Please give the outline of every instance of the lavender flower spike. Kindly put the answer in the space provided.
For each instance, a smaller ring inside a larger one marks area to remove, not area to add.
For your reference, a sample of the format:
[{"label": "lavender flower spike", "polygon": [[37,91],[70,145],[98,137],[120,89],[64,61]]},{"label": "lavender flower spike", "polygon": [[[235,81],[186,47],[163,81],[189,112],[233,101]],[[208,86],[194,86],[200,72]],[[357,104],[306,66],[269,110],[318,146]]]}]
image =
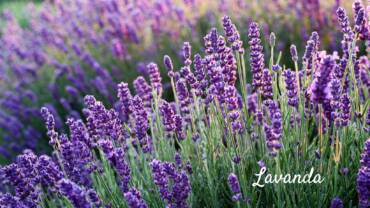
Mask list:
[{"label": "lavender flower spike", "polygon": [[135,188],[131,188],[128,192],[124,193],[124,196],[127,202],[129,208],[146,208],[148,207],[145,202],[142,198],[141,193],[137,190]]},{"label": "lavender flower spike", "polygon": [[235,201],[240,201],[242,196],[241,193],[241,191],[238,178],[237,177],[234,173],[230,173],[229,177],[228,178],[228,183],[231,190],[233,194],[234,194],[232,198],[234,202]]},{"label": "lavender flower spike", "polygon": [[162,87],[161,80],[162,80],[158,67],[155,63],[151,63],[147,65],[147,67],[149,75],[152,88],[156,92],[158,96],[161,96],[162,91]]},{"label": "lavender flower spike", "polygon": [[253,82],[253,86],[257,91],[262,85],[262,72],[264,68],[264,56],[262,52],[263,48],[261,44],[260,35],[259,25],[257,23],[253,22],[252,22],[249,27],[249,33],[248,33],[250,49],[250,62],[252,74]]},{"label": "lavender flower spike", "polygon": [[361,156],[360,164],[361,166],[358,172],[357,179],[357,190],[359,197],[359,207],[361,208],[370,207],[370,137],[365,143],[364,151],[363,152]]}]

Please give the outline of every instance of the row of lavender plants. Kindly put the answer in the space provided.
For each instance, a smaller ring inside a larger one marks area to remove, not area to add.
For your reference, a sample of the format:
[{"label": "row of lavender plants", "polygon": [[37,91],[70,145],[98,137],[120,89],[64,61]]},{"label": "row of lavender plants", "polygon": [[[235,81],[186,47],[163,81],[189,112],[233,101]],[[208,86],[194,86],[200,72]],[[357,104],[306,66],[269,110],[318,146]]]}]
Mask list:
[{"label": "row of lavender plants", "polygon": [[[360,56],[359,47],[367,44],[369,27],[366,8],[357,0],[353,5],[355,22],[353,28],[344,8],[339,7],[336,12],[343,36],[341,52],[330,53],[321,48],[318,32],[312,33],[307,43],[304,55],[300,60],[295,45],[290,46],[290,60],[294,67],[290,69],[280,63],[280,58],[266,57],[263,51],[275,51],[277,39],[271,32],[268,48],[262,46],[260,27],[255,21],[248,25],[249,51],[247,56],[237,28],[226,15],[222,20],[224,36],[213,27],[204,38],[204,53],[194,53],[190,42],[183,43],[181,56],[183,61],[180,71],[175,69],[170,56],[165,55],[162,64],[149,63],[146,67],[149,79],[139,75],[133,82],[135,94],[130,91],[128,83],[122,82],[117,85],[118,108],[105,107],[103,103],[90,94],[84,97],[83,120],[71,116],[66,123],[69,129],[69,134],[59,132],[53,110],[48,106],[41,108],[41,114],[45,121],[50,144],[54,154],[38,156],[28,149],[18,156],[15,162],[0,169],[0,176],[4,191],[0,196],[0,204],[5,207],[131,207],[135,208],[158,207],[370,207],[370,142],[369,137],[370,121],[369,98],[370,80],[368,56]],[[267,184],[263,187],[251,186],[257,179],[255,174],[264,169],[270,174],[307,173],[312,169],[325,179],[318,184]],[[164,88],[159,67],[166,69],[174,99],[170,101],[163,97]],[[246,83],[249,71],[252,76],[252,85]],[[245,58],[251,60],[246,64]]]},{"label": "row of lavender plants", "polygon": [[[169,0],[163,1],[131,0],[96,0],[92,1],[82,0],[44,2],[38,6],[30,5],[25,12],[28,16],[28,27],[22,28],[10,13],[5,13],[3,17],[4,27],[1,32],[0,75],[0,105],[0,163],[9,162],[18,153],[27,148],[39,152],[47,152],[45,131],[39,111],[40,106],[46,105],[55,117],[56,126],[61,131],[66,130],[65,120],[71,116],[77,119],[82,116],[83,100],[82,95],[93,94],[107,106],[119,110],[120,104],[113,95],[117,93],[116,86],[120,81],[132,82],[137,75],[149,76],[146,68],[147,60],[160,61],[165,53],[170,54],[176,67],[181,65],[182,58],[179,54],[181,43],[191,35],[193,48],[201,51],[202,36],[210,25],[219,25],[218,17],[222,14],[231,14],[241,28],[241,36],[244,41],[248,40],[245,27],[251,22],[251,16],[261,21],[262,44],[268,47],[268,38],[271,29],[281,35],[276,44],[276,51],[289,51],[289,43],[295,40],[300,51],[304,51],[304,43],[309,37],[311,31],[316,30],[322,38],[321,44],[333,50],[339,45],[336,19],[334,9],[349,2],[324,3],[317,1],[305,1],[301,0],[281,1],[277,0],[263,4],[259,1],[244,2],[239,0],[210,1],[196,0],[179,1]],[[164,77],[164,97],[172,98],[169,78]],[[283,56],[281,61],[293,66],[289,59]],[[288,36],[286,30],[292,31]],[[265,51],[268,55],[271,51]],[[275,52],[275,58],[279,54]],[[164,75],[164,70],[160,71]]]}]

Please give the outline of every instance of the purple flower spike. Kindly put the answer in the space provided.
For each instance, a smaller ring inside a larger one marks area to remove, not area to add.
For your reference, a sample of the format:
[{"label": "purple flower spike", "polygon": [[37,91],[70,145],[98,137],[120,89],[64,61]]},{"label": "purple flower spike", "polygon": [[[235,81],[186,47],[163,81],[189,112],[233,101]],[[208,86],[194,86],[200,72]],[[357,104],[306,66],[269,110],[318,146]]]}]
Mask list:
[{"label": "purple flower spike", "polygon": [[165,162],[161,162],[154,159],[150,164],[152,171],[152,175],[155,183],[159,189],[161,197],[163,198],[169,207],[188,207],[186,201],[191,191],[190,181],[188,176],[184,170],[176,170],[176,165],[173,163]]},{"label": "purple flower spike", "polygon": [[332,56],[327,55],[320,63],[319,71],[310,87],[311,95],[311,100],[315,103],[322,104],[328,97],[329,91],[328,87],[328,83],[330,83],[331,75],[332,72],[335,66],[335,62]]},{"label": "purple flower spike", "polygon": [[249,27],[249,33],[248,33],[250,49],[250,60],[253,82],[253,86],[257,91],[262,85],[262,72],[264,68],[264,56],[262,52],[263,48],[261,44],[260,35],[259,25],[257,23],[253,22],[252,22]]},{"label": "purple flower spike", "polygon": [[242,47],[242,42],[240,39],[240,35],[236,27],[232,22],[229,16],[224,16],[222,20],[223,25],[224,29],[228,42],[230,42],[232,45],[232,49],[235,51],[239,51]]},{"label": "purple flower spike", "polygon": [[368,207],[370,207],[370,137],[365,143],[364,150],[362,153],[360,163],[361,166],[358,172],[357,179],[357,190],[359,197],[359,207],[363,208]]},{"label": "purple flower spike", "polygon": [[298,56],[297,49],[295,45],[291,45],[290,47],[290,51],[292,58],[293,61],[296,62],[298,61]]},{"label": "purple flower spike", "polygon": [[174,78],[173,64],[171,58],[167,55],[165,55],[163,61],[164,64],[167,71],[168,76],[172,78],[173,76]]},{"label": "purple flower spike", "polygon": [[151,86],[150,86],[142,76],[140,76],[136,78],[133,83],[136,94],[141,98],[144,105],[147,109],[151,109],[152,105],[152,99],[153,99]]},{"label": "purple flower spike", "polygon": [[143,105],[142,100],[139,96],[135,96],[132,101],[134,118],[135,120],[135,134],[143,150],[143,152],[150,152],[152,147],[151,143],[151,139],[147,132],[149,128],[149,116]]},{"label": "purple flower spike", "polygon": [[175,122],[175,112],[173,108],[172,108],[168,102],[164,101],[163,101],[159,108],[162,116],[162,119],[165,130],[166,131],[169,133],[171,133],[174,131],[176,127]]},{"label": "purple flower spike", "polygon": [[296,83],[296,77],[295,72],[293,72],[289,69],[288,69],[283,72],[284,79],[285,77],[285,83],[287,91],[288,102],[288,106],[289,105],[293,107],[298,107],[298,99]]},{"label": "purple flower spike", "polygon": [[272,77],[269,70],[268,69],[264,69],[263,72],[262,81],[263,79],[262,88],[262,95],[263,95],[265,99],[272,99],[273,97]]},{"label": "purple flower spike", "polygon": [[341,100],[341,111],[342,109],[341,116],[342,126],[347,126],[350,120],[351,116],[351,105],[350,96],[349,98],[348,94],[343,94]]},{"label": "purple flower spike", "polygon": [[233,194],[233,198],[232,196],[233,201],[237,201],[241,200],[242,196],[240,187],[238,178],[237,177],[234,173],[230,173],[228,179],[228,183],[231,190]]},{"label": "purple flower spike", "polygon": [[158,67],[155,63],[151,63],[147,65],[147,67],[149,75],[152,88],[156,92],[158,96],[161,96],[162,91],[161,76]]},{"label": "purple flower spike", "polygon": [[50,139],[49,144],[53,146],[53,145],[57,144],[58,137],[58,133],[55,130],[55,122],[54,117],[46,107],[42,107],[41,110],[41,114],[45,121],[46,122],[47,134]]},{"label": "purple flower spike", "polygon": [[91,208],[93,207],[89,202],[88,203],[86,190],[73,182],[67,179],[61,179],[58,183],[58,188],[60,193],[64,196],[77,208]]},{"label": "purple flower spike", "polygon": [[131,101],[132,97],[127,83],[122,82],[117,85],[118,92],[117,97],[119,98],[121,106],[121,112],[123,116],[125,121],[128,121],[128,119],[130,115],[132,112]]},{"label": "purple flower spike", "polygon": [[148,207],[145,202],[142,198],[141,193],[137,190],[135,188],[131,188],[128,192],[124,193],[124,196],[127,202],[129,208],[146,208]]},{"label": "purple flower spike", "polygon": [[350,23],[348,17],[344,8],[340,7],[339,7],[336,12],[337,13],[337,17],[341,27],[342,31],[344,35],[345,40],[348,42],[352,42],[354,38],[354,35],[352,30],[350,26]]},{"label": "purple flower spike", "polygon": [[184,79],[179,79],[176,83],[176,89],[178,98],[180,102],[180,111],[182,115],[183,116],[184,116],[186,121],[189,122],[190,120],[190,105],[191,101],[189,93],[187,88],[186,83]]},{"label": "purple flower spike", "polygon": [[182,50],[183,54],[183,56],[185,63],[186,66],[190,66],[191,64],[191,46],[189,42],[184,42]]},{"label": "purple flower spike", "polygon": [[330,208],[343,208],[344,206],[342,200],[338,197],[336,197],[332,199],[331,203]]}]

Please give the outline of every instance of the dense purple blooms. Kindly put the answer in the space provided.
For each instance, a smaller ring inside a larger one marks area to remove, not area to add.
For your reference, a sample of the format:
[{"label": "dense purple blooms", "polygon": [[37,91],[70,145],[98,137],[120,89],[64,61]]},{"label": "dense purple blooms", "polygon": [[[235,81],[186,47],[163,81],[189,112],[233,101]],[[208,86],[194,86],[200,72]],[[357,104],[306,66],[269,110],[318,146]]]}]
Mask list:
[{"label": "dense purple blooms", "polygon": [[[188,207],[186,201],[189,195],[191,188],[190,181],[185,171],[181,170],[176,170],[175,164],[167,162],[161,162],[157,160],[153,160],[150,164],[152,171],[152,175],[155,183],[159,189],[161,196],[166,202],[169,207]],[[172,183],[169,182],[172,181]]]},{"label": "dense purple blooms", "polygon": [[269,116],[271,124],[272,125],[268,125],[268,123],[264,123],[264,130],[266,138],[266,144],[269,151],[269,154],[274,157],[277,155],[278,151],[282,148],[282,144],[280,140],[282,136],[282,116],[278,105],[275,101],[271,100],[266,100],[265,103],[266,107],[268,107],[269,112]]},{"label": "dense purple blooms", "polygon": [[124,196],[127,202],[129,208],[146,208],[148,207],[145,202],[142,198],[141,194],[137,189],[133,188],[131,188],[128,192],[124,193]]},{"label": "dense purple blooms", "polygon": [[341,125],[343,126],[347,126],[351,117],[351,102],[350,98],[347,94],[343,94],[341,98]]},{"label": "dense purple blooms", "polygon": [[58,188],[60,193],[68,199],[72,203],[74,207],[79,208],[91,208],[93,207],[90,202],[88,202],[86,190],[82,187],[67,179],[61,179],[58,183]]},{"label": "dense purple blooms", "polygon": [[145,152],[150,152],[152,148],[152,142],[150,137],[147,133],[147,132],[149,128],[149,117],[148,113],[144,107],[142,100],[139,96],[135,96],[132,101],[133,111],[135,123],[135,135],[144,153]]},{"label": "dense purple blooms", "polygon": [[241,120],[241,115],[239,111],[239,107],[236,88],[233,86],[227,86],[225,90],[226,96],[226,100],[228,108],[228,116],[231,122],[231,127],[233,132],[236,133],[241,133],[243,129],[243,126]]},{"label": "dense purple blooms", "polygon": [[263,71],[262,80],[262,94],[265,99],[272,99],[273,97],[272,77],[269,70],[268,69],[264,69]]},{"label": "dense purple blooms", "polygon": [[147,65],[147,69],[149,74],[151,85],[153,90],[155,90],[156,94],[159,96],[161,96],[162,90],[162,86],[161,81],[162,79],[160,75],[160,72],[157,65],[155,63],[151,63]]},{"label": "dense purple blooms", "polygon": [[365,143],[364,149],[361,156],[361,166],[358,172],[357,179],[357,190],[359,197],[359,207],[363,208],[368,207],[370,206],[370,139],[368,139]]},{"label": "dense purple blooms", "polygon": [[121,112],[125,121],[127,121],[128,120],[130,115],[132,112],[131,101],[132,97],[127,83],[122,82],[117,85],[118,94],[117,95],[118,99],[119,97],[121,108]]},{"label": "dense purple blooms", "polygon": [[61,171],[59,166],[48,156],[44,155],[40,156],[36,164],[36,167],[39,173],[39,179],[41,184],[45,187],[55,187],[55,186],[60,179],[62,179],[63,175],[62,171]]},{"label": "dense purple blooms", "polygon": [[152,93],[152,89],[151,87],[142,76],[140,76],[136,78],[133,83],[136,94],[137,95],[141,98],[143,103],[146,108],[151,109],[152,101],[153,98]]},{"label": "dense purple blooms", "polygon": [[310,87],[311,93],[311,100],[315,103],[319,104],[323,104],[326,99],[328,99],[329,90],[328,85],[331,79],[331,74],[335,66],[335,62],[332,56],[328,55],[321,61],[320,66],[314,80]]},{"label": "dense purple blooms", "polygon": [[89,95],[85,96],[84,100],[86,108],[84,109],[84,113],[87,118],[87,127],[89,131],[90,136],[94,138],[98,137],[102,138],[109,137],[115,140],[121,140],[123,137],[123,130],[120,125],[122,125],[117,112],[113,109],[106,109],[102,102],[96,100],[94,96]]},{"label": "dense purple blooms", "polygon": [[182,115],[183,116],[188,123],[190,120],[190,107],[191,99],[186,83],[184,79],[179,79],[176,83],[176,91],[180,104],[180,111]]},{"label": "dense purple blooms", "polygon": [[283,72],[283,75],[285,79],[285,85],[287,90],[288,104],[289,105],[293,107],[298,107],[298,97],[296,77],[295,72],[294,72],[289,69],[288,69]]},{"label": "dense purple blooms", "polygon": [[343,34],[344,32],[345,39],[346,41],[351,42],[353,40],[354,36],[354,35],[350,26],[350,23],[348,17],[344,8],[341,7],[337,9],[336,14],[337,12],[337,17],[341,27]]},{"label": "dense purple blooms", "polygon": [[236,27],[232,22],[229,16],[224,16],[222,20],[224,29],[228,42],[230,42],[233,50],[238,51],[242,48],[242,42],[240,39],[240,35]]},{"label": "dense purple blooms", "polygon": [[262,72],[264,68],[264,56],[262,52],[263,48],[261,44],[259,26],[256,22],[252,22],[249,27],[249,33],[248,33],[250,49],[250,60],[253,82],[253,86],[255,90],[259,89],[262,85]]},{"label": "dense purple blooms", "polygon": [[162,116],[162,121],[166,132],[172,133],[175,129],[175,112],[173,108],[172,108],[168,102],[164,101],[163,101],[159,108]]}]

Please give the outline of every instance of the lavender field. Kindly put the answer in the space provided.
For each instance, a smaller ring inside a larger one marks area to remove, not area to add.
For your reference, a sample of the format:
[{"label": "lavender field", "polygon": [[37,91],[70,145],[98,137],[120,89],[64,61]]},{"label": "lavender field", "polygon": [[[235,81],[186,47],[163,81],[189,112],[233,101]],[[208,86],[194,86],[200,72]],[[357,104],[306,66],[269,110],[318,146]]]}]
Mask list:
[{"label": "lavender field", "polygon": [[154,0],[55,0],[51,1],[5,1],[0,3],[0,208],[127,208],[248,207],[279,208],[294,207],[370,208],[370,1],[362,0]]}]

